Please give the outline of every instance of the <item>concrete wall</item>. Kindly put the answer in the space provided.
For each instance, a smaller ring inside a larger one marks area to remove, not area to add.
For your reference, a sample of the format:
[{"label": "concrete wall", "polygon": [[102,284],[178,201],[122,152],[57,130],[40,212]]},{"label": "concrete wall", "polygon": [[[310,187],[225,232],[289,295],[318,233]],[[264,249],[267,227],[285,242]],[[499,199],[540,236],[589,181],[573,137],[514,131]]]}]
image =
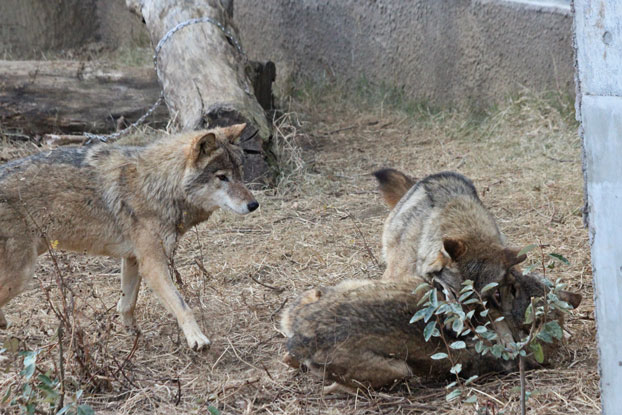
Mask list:
[{"label": "concrete wall", "polygon": [[244,47],[253,59],[270,59],[276,62],[279,73],[277,83],[292,74],[326,74],[355,79],[364,76],[375,82],[385,82],[404,89],[413,97],[428,98],[435,103],[491,103],[523,86],[537,90],[551,90],[574,91],[574,61],[572,43],[572,20],[569,5],[562,0],[523,1],[481,0],[235,0],[234,16],[240,30]]},{"label": "concrete wall", "polygon": [[45,56],[71,51],[76,52],[98,50],[104,47],[111,48],[127,45],[149,44],[149,37],[140,19],[129,12],[125,4],[125,0],[0,0],[0,59],[39,59]]},{"label": "concrete wall", "polygon": [[[437,104],[469,103],[487,105],[524,86],[538,91],[549,90],[574,91],[573,75],[572,22],[568,0],[234,0],[234,14],[244,47],[252,59],[277,62],[277,82],[283,84],[294,75],[331,76],[356,80],[365,77],[372,81],[402,88],[413,98],[425,98]],[[110,48],[148,43],[148,37],[140,19],[130,14],[123,0],[0,0],[0,58],[23,59],[41,57],[41,51],[60,52],[73,49],[82,50],[93,44]]]},{"label": "concrete wall", "polygon": [[604,415],[620,414],[622,407],[622,238],[620,232],[622,224],[622,104],[622,2],[618,0],[575,0],[575,16],[577,59],[577,118],[581,122],[584,148],[583,159],[593,272],[600,373],[601,398]]}]

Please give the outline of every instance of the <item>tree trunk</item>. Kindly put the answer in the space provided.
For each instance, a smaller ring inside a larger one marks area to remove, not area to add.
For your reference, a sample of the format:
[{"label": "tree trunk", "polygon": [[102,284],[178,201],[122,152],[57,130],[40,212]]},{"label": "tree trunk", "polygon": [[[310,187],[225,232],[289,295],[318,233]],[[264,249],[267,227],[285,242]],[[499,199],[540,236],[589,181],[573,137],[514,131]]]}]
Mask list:
[{"label": "tree trunk", "polygon": [[[211,23],[205,22],[186,26],[174,33],[160,50],[158,61],[158,76],[162,84],[169,111],[182,130],[190,130],[216,126],[224,126],[242,122],[248,123],[242,135],[242,146],[246,154],[245,171],[248,181],[267,174],[268,168],[264,158],[264,147],[270,141],[271,127],[266,118],[264,110],[253,93],[253,83],[265,78],[275,79],[267,75],[274,66],[262,66],[264,75],[248,76],[247,72],[256,73],[255,69],[227,38],[217,26]],[[239,36],[232,24],[233,1],[211,0],[125,0],[128,7],[144,19],[153,44],[157,45],[166,33],[180,23],[194,18],[209,17],[219,22],[239,41]]]},{"label": "tree trunk", "polygon": [[[0,61],[0,127],[4,129],[20,130],[29,135],[37,135],[55,132],[79,134],[83,132],[103,133],[113,131],[118,127],[117,123],[122,116],[126,122],[132,122],[144,114],[159,97],[160,89],[154,70],[150,68],[127,67],[121,68],[89,62],[59,61]],[[166,109],[162,104],[147,121],[162,125],[166,123],[169,117]]]}]

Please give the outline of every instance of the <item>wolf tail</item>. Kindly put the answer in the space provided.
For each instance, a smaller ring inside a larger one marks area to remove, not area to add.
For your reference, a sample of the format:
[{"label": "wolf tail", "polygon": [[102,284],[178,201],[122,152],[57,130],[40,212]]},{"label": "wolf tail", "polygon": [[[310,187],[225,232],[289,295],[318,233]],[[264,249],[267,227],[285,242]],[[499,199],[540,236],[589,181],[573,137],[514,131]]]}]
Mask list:
[{"label": "wolf tail", "polygon": [[396,205],[405,193],[415,184],[415,180],[400,172],[394,169],[386,168],[374,172],[373,174],[379,182],[379,189],[387,204],[392,208]]}]

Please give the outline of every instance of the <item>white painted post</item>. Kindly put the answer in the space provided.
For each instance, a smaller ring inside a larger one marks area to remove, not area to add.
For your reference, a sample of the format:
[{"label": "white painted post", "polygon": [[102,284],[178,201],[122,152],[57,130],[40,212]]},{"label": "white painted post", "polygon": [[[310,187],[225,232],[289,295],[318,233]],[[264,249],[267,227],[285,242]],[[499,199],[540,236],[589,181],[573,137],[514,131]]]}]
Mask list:
[{"label": "white painted post", "polygon": [[602,414],[610,415],[622,413],[622,0],[574,0],[575,42],[577,62],[577,117],[580,122],[583,139],[583,157],[588,219],[594,281],[594,296],[596,308],[597,335],[600,360]]}]

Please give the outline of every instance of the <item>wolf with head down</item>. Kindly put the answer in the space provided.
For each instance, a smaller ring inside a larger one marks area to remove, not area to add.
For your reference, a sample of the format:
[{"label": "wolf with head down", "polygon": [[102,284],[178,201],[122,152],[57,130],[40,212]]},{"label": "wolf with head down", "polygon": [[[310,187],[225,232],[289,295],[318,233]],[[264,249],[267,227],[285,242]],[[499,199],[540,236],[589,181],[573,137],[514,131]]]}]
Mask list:
[{"label": "wolf with head down", "polygon": [[501,283],[511,268],[526,259],[525,255],[518,255],[519,251],[508,246],[493,216],[483,205],[472,182],[462,175],[452,172],[444,172],[428,176],[417,182],[395,169],[384,169],[374,173],[379,183],[380,190],[391,211],[385,222],[382,238],[382,248],[387,267],[383,275],[384,279],[400,281],[416,278],[442,285],[450,294],[458,293],[464,280],[472,280],[477,291],[492,282]]},{"label": "wolf with head down", "polygon": [[[242,124],[228,127],[185,133],[162,139],[146,147],[100,146],[56,149],[0,165],[0,308],[21,292],[32,278],[37,257],[49,249],[50,244],[60,249],[122,258],[121,283],[122,296],[116,307],[128,327],[135,328],[134,310],[142,277],[168,310],[175,315],[190,348],[203,349],[211,343],[200,329],[189,307],[175,287],[170,277],[168,264],[180,236],[193,226],[208,219],[213,211],[221,207],[242,215],[254,211],[259,205],[242,180],[242,151],[237,143],[246,125]],[[0,310],[0,327],[7,328],[7,321]]]}]

